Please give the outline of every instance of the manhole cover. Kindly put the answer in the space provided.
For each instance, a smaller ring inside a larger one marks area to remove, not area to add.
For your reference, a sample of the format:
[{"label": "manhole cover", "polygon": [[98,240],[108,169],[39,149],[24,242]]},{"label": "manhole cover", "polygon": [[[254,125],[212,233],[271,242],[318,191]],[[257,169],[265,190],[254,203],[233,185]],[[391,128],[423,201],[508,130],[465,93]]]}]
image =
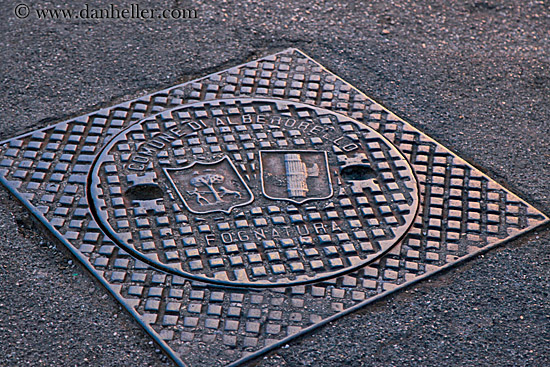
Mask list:
[{"label": "manhole cover", "polygon": [[336,276],[371,262],[395,245],[411,225],[418,207],[418,191],[416,179],[406,159],[387,139],[369,127],[341,114],[299,103],[262,99],[229,99],[203,102],[171,110],[136,123],[116,136],[101,152],[91,171],[88,191],[93,213],[104,230],[120,245],[143,260],[161,269],[203,281],[243,286],[276,286],[312,282]]},{"label": "manhole cover", "polygon": [[546,216],[492,179],[318,64],[300,51],[291,49],[236,67],[7,140],[0,145],[0,180],[78,259],[101,282],[179,366],[237,366],[300,335],[548,222]]}]

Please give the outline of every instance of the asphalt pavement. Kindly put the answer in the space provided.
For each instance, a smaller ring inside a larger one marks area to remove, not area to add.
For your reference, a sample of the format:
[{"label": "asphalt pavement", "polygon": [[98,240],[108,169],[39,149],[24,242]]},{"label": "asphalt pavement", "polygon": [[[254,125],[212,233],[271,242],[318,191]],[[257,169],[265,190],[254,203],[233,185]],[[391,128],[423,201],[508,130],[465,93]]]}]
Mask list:
[{"label": "asphalt pavement", "polygon": [[[162,9],[196,9],[197,19],[104,19],[52,20],[38,19],[32,11],[26,19],[18,19],[13,12],[21,0],[0,3],[0,75],[3,91],[0,95],[0,140],[186,81],[291,47],[299,48],[332,71],[461,156],[542,211],[550,214],[550,7],[547,1],[296,1],[292,2],[254,1],[130,1],[141,6]],[[550,366],[550,229],[546,226],[447,272],[339,320],[250,364],[263,366]],[[0,366],[172,366],[135,322],[60,246],[52,240],[5,189],[0,189]],[[29,9],[107,7],[108,1],[26,1]]]}]

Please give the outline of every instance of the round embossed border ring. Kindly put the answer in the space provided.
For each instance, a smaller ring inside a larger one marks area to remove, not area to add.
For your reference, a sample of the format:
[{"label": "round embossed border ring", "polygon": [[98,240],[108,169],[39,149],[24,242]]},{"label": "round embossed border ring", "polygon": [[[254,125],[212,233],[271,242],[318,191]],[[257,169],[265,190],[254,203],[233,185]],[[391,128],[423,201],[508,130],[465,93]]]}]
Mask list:
[{"label": "round embossed border ring", "polygon": [[94,162],[88,178],[87,197],[95,220],[112,240],[132,255],[158,269],[199,281],[241,287],[276,287],[303,284],[332,278],[357,269],[379,258],[399,242],[411,227],[419,207],[419,188],[411,166],[395,146],[375,130],[347,116],[314,106],[283,100],[242,98],[207,101],[179,107],[139,121],[115,136],[102,150]]}]

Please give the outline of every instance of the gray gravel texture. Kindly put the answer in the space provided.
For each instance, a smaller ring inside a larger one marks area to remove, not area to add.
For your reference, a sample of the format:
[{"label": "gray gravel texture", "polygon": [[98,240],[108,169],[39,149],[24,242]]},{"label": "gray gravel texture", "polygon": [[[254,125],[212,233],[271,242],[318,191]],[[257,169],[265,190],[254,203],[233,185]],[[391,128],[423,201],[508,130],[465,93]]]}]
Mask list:
[{"label": "gray gravel texture", "polygon": [[[195,8],[200,14],[196,20],[58,20],[16,19],[12,11],[21,0],[0,3],[0,125],[0,140],[160,89],[290,47],[300,49],[484,171],[546,213],[550,213],[550,6],[546,1],[292,1],[127,1],[157,8]],[[550,230],[547,226],[423,283],[333,323],[251,364],[262,366],[550,366]],[[46,235],[14,198],[1,188],[0,192],[0,366],[172,366],[132,319],[107,294],[69,255]],[[105,1],[26,1],[33,8],[107,6]]]}]

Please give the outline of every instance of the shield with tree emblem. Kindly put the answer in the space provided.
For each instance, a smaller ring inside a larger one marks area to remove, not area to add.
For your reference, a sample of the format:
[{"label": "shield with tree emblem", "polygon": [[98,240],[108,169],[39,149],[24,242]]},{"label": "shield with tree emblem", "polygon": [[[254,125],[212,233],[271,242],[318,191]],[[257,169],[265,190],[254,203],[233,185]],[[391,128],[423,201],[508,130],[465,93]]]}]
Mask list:
[{"label": "shield with tree emblem", "polygon": [[226,155],[222,159],[212,162],[195,162],[190,165],[180,168],[165,168],[164,171],[169,180],[176,192],[190,212],[197,214],[204,214],[216,212],[230,213],[233,208],[249,204],[253,201],[254,197],[251,191],[237,171],[230,159]]}]

